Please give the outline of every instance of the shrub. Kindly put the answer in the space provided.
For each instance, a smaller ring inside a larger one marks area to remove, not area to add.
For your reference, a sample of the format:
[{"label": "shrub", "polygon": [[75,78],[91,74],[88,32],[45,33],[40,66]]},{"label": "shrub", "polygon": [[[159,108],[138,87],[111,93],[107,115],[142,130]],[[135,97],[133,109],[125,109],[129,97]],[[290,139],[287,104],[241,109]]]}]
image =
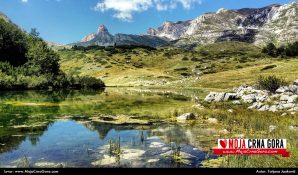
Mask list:
[{"label": "shrub", "polygon": [[246,63],[248,60],[249,59],[245,56],[241,56],[239,59],[239,63]]},{"label": "shrub", "polygon": [[190,59],[192,60],[191,61],[195,62],[199,61],[199,59],[195,57],[194,57]]},{"label": "shrub", "polygon": [[278,66],[275,65],[270,65],[266,66],[260,70],[262,71],[275,68],[276,67]]},{"label": "shrub", "polygon": [[239,69],[243,68],[243,66],[241,65],[236,65],[236,68]]},{"label": "shrub", "polygon": [[257,81],[257,84],[260,89],[262,89],[267,90],[271,92],[275,92],[279,87],[287,85],[287,83],[284,79],[276,77],[277,76],[271,75],[273,76],[268,76],[266,77],[260,76]]},{"label": "shrub", "polygon": [[128,57],[125,57],[126,60],[131,60],[131,56],[126,56]]},{"label": "shrub", "polygon": [[181,68],[177,68],[173,70],[175,71],[187,71],[189,69],[185,67]]},{"label": "shrub", "polygon": [[263,53],[265,53],[270,56],[275,57],[279,56],[283,58],[286,56],[293,57],[298,55],[298,43],[296,40],[296,42],[288,44],[287,46],[281,46],[277,48],[273,43],[268,43],[262,50]]},{"label": "shrub", "polygon": [[75,80],[76,81],[75,85],[77,86],[75,87],[82,88],[86,88],[84,89],[92,88],[96,89],[97,88],[101,88],[105,87],[104,82],[103,84],[102,80],[94,78],[95,77],[80,77]]},{"label": "shrub", "polygon": [[6,21],[4,19],[0,18],[0,47],[0,61],[4,62],[8,62],[12,65],[14,66],[18,66],[23,64],[27,62],[26,51],[27,53],[28,46],[27,39],[27,35],[20,29],[14,24]]},{"label": "shrub", "polygon": [[188,57],[184,56],[182,59],[182,61],[188,61],[190,59]]},{"label": "shrub", "polygon": [[272,43],[268,43],[262,50],[262,52],[268,54],[268,55],[273,57],[278,56],[276,54],[277,50],[276,46]]},{"label": "shrub", "polygon": [[[94,88],[103,87],[104,83],[100,80],[94,78],[86,77],[79,78],[78,80],[70,76],[66,76],[60,69],[59,60],[59,55],[49,47],[45,41],[38,37],[39,33],[33,28],[31,34],[25,32],[12,23],[6,21],[0,18],[0,90],[14,90],[18,89],[22,90],[29,89],[38,89],[61,88],[71,88],[75,87],[86,88]],[[73,50],[79,50],[86,51],[85,47],[77,46],[73,46]],[[98,49],[103,49],[102,47],[96,46],[90,46],[86,49],[93,50]],[[79,52],[78,57],[86,57],[86,55]],[[114,48],[110,48],[111,52],[116,50]]]},{"label": "shrub", "polygon": [[288,45],[285,50],[287,56],[297,56],[298,54],[298,41],[297,41],[293,43]]},{"label": "shrub", "polygon": [[121,153],[120,136],[118,139],[119,140],[109,140],[109,152],[110,156],[119,156]]}]

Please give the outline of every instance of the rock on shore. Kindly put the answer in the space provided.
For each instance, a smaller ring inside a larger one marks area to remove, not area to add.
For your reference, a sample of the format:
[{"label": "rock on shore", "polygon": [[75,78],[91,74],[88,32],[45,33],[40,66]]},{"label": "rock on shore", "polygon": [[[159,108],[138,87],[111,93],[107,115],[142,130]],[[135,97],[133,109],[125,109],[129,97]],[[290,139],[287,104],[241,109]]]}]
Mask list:
[{"label": "rock on shore", "polygon": [[270,93],[269,91],[263,90],[258,89],[252,86],[242,85],[237,88],[233,88],[233,92],[211,92],[206,96],[205,101],[210,102],[217,102],[232,101],[233,104],[240,104],[242,103],[251,104],[247,109],[256,109],[260,111],[270,111],[274,112],[283,110],[294,111],[298,111],[298,79],[293,82],[292,85],[280,87],[275,93]]}]

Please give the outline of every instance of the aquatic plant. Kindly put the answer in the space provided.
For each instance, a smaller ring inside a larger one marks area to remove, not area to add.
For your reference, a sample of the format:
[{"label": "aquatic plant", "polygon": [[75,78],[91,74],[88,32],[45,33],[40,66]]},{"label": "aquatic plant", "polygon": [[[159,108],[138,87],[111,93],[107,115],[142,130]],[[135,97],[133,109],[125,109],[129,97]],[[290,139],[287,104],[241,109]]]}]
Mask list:
[{"label": "aquatic plant", "polygon": [[22,158],[21,158],[19,162],[18,163],[17,167],[20,168],[29,168],[30,166],[30,161],[26,155]]},{"label": "aquatic plant", "polygon": [[180,144],[178,144],[174,143],[174,145],[173,143],[171,147],[172,153],[172,158],[175,162],[180,163],[182,161],[181,152],[181,148]]},{"label": "aquatic plant", "polygon": [[141,134],[140,138],[141,136],[140,140],[141,138],[141,143],[143,144],[145,139],[143,131],[142,130]]},{"label": "aquatic plant", "polygon": [[114,139],[109,140],[109,152],[110,156],[120,156],[121,152],[120,137],[118,139],[112,140]]}]

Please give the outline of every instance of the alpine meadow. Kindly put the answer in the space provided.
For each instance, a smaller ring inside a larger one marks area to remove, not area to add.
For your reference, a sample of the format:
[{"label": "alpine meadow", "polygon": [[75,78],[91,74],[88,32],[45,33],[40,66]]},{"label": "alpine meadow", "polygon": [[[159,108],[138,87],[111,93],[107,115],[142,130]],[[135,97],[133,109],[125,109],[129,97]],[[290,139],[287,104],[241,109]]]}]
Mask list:
[{"label": "alpine meadow", "polygon": [[[205,5],[207,0],[197,1],[162,1],[158,0],[132,1],[92,0],[95,7],[91,8],[83,2],[81,6],[67,0],[34,2],[34,0],[9,2],[0,0],[0,168],[217,168],[298,168],[298,3],[278,1],[259,7],[245,1],[240,3],[227,1],[227,5],[234,4],[236,8],[220,8],[214,11],[217,6]],[[228,143],[219,140],[240,139],[286,139],[287,156],[275,154],[217,154],[213,151],[222,145],[224,149]],[[56,43],[71,34],[55,32],[58,25],[65,31],[86,33],[62,44]],[[44,18],[47,13],[35,8],[41,5],[51,11],[53,7],[62,17]],[[78,8],[85,8],[83,12],[78,10],[71,21],[62,21],[69,15],[65,15]],[[184,15],[201,14],[192,19],[182,20]],[[148,30],[140,34],[135,30],[143,29],[139,25],[147,26]],[[27,22],[19,17],[28,18],[32,13],[35,17]],[[81,20],[85,23],[84,28],[73,22]],[[159,19],[165,21],[161,25],[153,21]],[[97,21],[93,21],[91,14],[97,17]],[[9,8],[20,9],[13,12]],[[68,12],[60,14],[60,9]],[[142,22],[144,15],[148,20]],[[91,16],[87,19],[82,14]],[[172,22],[168,18],[178,20]],[[148,24],[155,24],[152,28]]]}]

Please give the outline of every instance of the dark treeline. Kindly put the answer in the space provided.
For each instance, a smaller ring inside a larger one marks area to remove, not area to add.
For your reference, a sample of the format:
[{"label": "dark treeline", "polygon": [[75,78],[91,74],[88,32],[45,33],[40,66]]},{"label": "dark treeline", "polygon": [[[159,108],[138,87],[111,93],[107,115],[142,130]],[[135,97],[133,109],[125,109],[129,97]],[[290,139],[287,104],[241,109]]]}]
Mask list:
[{"label": "dark treeline", "polygon": [[141,49],[145,49],[150,51],[152,50],[156,50],[156,48],[148,46],[142,45],[116,45],[116,44],[113,46],[100,46],[96,45],[84,46],[80,46],[74,45],[72,48],[72,50],[89,51],[87,50],[97,50],[114,51],[118,49],[121,50],[131,50],[141,48]]},{"label": "dark treeline", "polygon": [[262,52],[268,54],[269,56],[276,57],[293,57],[298,56],[298,41],[295,42],[287,45],[283,45],[279,47],[277,47],[272,43],[268,43],[262,50]]},{"label": "dark treeline", "polygon": [[45,42],[38,36],[39,34],[36,29],[32,29],[31,33],[27,33],[18,28],[15,24],[8,22],[1,18],[0,19],[0,89],[37,89],[60,88],[89,88],[87,87],[96,88],[105,86],[102,81],[95,78],[87,77],[74,77],[67,75],[60,70],[59,57],[55,52],[48,47],[46,42]]}]

